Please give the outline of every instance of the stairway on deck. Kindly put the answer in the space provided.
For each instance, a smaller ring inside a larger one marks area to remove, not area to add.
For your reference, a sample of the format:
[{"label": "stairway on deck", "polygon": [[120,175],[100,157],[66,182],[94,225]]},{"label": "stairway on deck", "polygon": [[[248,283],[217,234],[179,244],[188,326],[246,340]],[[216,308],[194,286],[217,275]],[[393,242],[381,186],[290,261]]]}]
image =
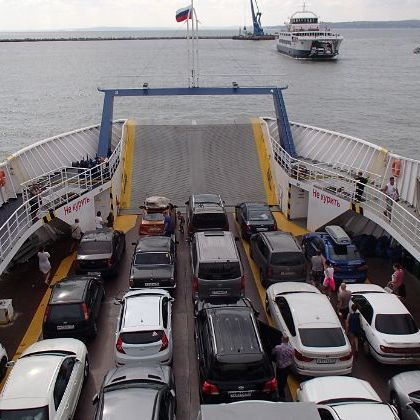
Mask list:
[{"label": "stairway on deck", "polygon": [[158,195],[168,196],[175,205],[183,206],[191,193],[219,193],[229,206],[244,201],[266,201],[265,192],[251,123],[239,124],[197,125],[175,125],[171,126],[153,125],[137,126],[133,163],[131,201],[130,208],[123,209],[123,213],[138,213],[138,208],[147,196]]}]

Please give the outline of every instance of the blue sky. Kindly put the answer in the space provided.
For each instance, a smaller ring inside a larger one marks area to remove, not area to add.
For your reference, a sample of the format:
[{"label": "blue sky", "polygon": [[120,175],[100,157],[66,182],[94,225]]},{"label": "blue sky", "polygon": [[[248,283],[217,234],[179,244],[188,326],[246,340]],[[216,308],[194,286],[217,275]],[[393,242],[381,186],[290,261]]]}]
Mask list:
[{"label": "blue sky", "polygon": [[[178,28],[183,26],[175,22],[174,16],[176,9],[189,5],[187,0],[0,0],[0,32],[31,29],[40,30],[66,29],[105,26],[126,27],[163,27]],[[381,20],[420,19],[420,0],[309,0],[306,7],[318,14],[322,21]],[[227,26],[241,26],[250,23],[249,0],[195,0],[194,4],[202,27]],[[295,11],[300,8],[303,2],[294,0],[259,0],[258,4],[263,14],[262,19],[263,26],[282,24]]]}]

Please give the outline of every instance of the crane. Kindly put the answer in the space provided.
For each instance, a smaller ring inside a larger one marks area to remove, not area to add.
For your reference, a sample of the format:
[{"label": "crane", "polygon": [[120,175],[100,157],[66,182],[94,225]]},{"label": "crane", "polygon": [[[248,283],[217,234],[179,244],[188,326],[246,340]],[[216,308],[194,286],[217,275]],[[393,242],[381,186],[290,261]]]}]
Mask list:
[{"label": "crane", "polygon": [[264,36],[264,33],[260,20],[262,14],[259,10],[258,5],[256,0],[255,0],[255,4],[257,11],[257,13],[255,13],[254,4],[254,0],[250,0],[253,24],[253,30],[254,28],[253,35],[256,36]]}]

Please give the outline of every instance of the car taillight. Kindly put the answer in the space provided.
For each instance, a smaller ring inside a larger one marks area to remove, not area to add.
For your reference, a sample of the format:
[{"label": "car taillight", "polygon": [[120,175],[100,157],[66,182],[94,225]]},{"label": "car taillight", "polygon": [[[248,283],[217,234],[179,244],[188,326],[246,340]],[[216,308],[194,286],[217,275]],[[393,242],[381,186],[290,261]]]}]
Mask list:
[{"label": "car taillight", "polygon": [[84,320],[88,320],[89,318],[89,314],[87,306],[84,302],[82,305],[82,309],[84,318]]},{"label": "car taillight", "polygon": [[116,343],[116,350],[120,353],[126,354],[125,353],[125,352],[122,346],[123,344],[123,342],[120,336],[119,335]]},{"label": "car taillight", "polygon": [[193,292],[196,293],[198,292],[198,278],[194,276],[193,278],[192,287]]},{"label": "car taillight", "polygon": [[108,267],[112,267],[112,266],[114,262],[114,261],[113,257],[112,257],[108,259],[107,262]]},{"label": "car taillight", "polygon": [[273,275],[273,269],[270,265],[267,269],[267,277],[272,277]]},{"label": "car taillight", "polygon": [[310,358],[305,356],[296,350],[295,349],[294,355],[297,360],[304,362],[309,362],[313,361],[313,358]]},{"label": "car taillight", "polygon": [[420,348],[418,347],[388,347],[386,346],[380,345],[380,350],[385,353],[405,354],[415,354],[420,353]]},{"label": "car taillight", "polygon": [[245,277],[243,274],[241,277],[241,281],[240,286],[241,290],[244,290],[245,288]]},{"label": "car taillight", "polygon": [[217,395],[219,394],[219,390],[217,386],[213,384],[206,381],[204,381],[202,385],[202,393],[206,395]]},{"label": "car taillight", "polygon": [[268,393],[275,392],[277,389],[277,381],[275,377],[265,383],[262,391]]},{"label": "car taillight", "polygon": [[353,355],[351,351],[350,353],[346,355],[339,358],[340,361],[346,361],[351,359]]},{"label": "car taillight", "polygon": [[51,310],[50,306],[47,306],[47,307],[44,314],[44,318],[43,322],[46,323],[48,317],[50,312],[50,308]]},{"label": "car taillight", "polygon": [[161,340],[162,343],[159,351],[162,351],[168,348],[169,344],[169,341],[165,333],[166,332],[163,332]]}]

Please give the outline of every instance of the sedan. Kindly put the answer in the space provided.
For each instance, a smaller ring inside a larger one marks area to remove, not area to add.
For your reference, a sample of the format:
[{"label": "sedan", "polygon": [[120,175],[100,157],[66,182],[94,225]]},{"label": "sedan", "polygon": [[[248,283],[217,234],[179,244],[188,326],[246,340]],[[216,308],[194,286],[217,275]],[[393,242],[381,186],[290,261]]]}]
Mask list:
[{"label": "sedan", "polygon": [[13,367],[0,396],[0,419],[32,419],[47,420],[72,419],[76,409],[82,387],[88,376],[89,366],[86,347],[81,341],[70,338],[63,338],[39,341],[28,347],[14,363]]},{"label": "sedan", "polygon": [[267,311],[271,314],[275,326],[284,334],[289,336],[290,342],[295,350],[294,357],[295,369],[298,374],[310,376],[341,375],[349,374],[352,369],[353,358],[350,344],[346,336],[339,320],[327,297],[319,292],[318,288],[306,283],[286,282],[273,284],[267,289],[266,300]]},{"label": "sedan", "polygon": [[375,358],[378,362],[386,364],[415,364],[420,363],[420,331],[412,316],[404,305],[396,295],[388,293],[378,285],[368,284],[353,284],[346,287],[352,294],[350,305],[353,303],[357,304],[360,315],[360,321],[364,339],[363,344],[365,352]]},{"label": "sedan", "polygon": [[173,300],[168,291],[160,289],[142,289],[128,292],[118,303],[122,304],[117,326],[115,345],[115,360],[117,365],[122,365],[141,362],[143,364],[160,364],[169,365],[172,361],[172,351],[173,347],[172,332],[172,304]]},{"label": "sedan", "polygon": [[109,420],[125,418],[123,420],[153,420],[157,419],[174,420],[176,406],[174,378],[170,367],[157,365],[148,367],[138,365],[123,367],[113,368],[106,374],[99,394],[95,395],[93,402],[96,405],[95,420],[105,419]]},{"label": "sedan", "polygon": [[420,420],[420,371],[411,371],[398,374],[392,378],[389,382],[390,401],[396,408],[400,416],[401,420]]},{"label": "sedan", "polygon": [[297,400],[303,402],[313,402],[317,404],[320,414],[326,414],[321,418],[339,420],[369,419],[386,420],[397,420],[398,416],[395,408],[389,404],[383,403],[378,395],[368,382],[353,377],[333,376],[328,377],[317,378],[301,383],[297,392]]},{"label": "sedan", "polygon": [[235,217],[240,227],[242,238],[249,239],[252,234],[263,231],[270,231],[277,230],[277,225],[270,208],[266,203],[249,203],[245,202],[235,206]]},{"label": "sedan", "polygon": [[126,248],[125,235],[122,231],[105,228],[86,232],[82,238],[77,253],[75,264],[76,272],[79,273],[99,272],[106,276],[111,276],[116,274]]}]

